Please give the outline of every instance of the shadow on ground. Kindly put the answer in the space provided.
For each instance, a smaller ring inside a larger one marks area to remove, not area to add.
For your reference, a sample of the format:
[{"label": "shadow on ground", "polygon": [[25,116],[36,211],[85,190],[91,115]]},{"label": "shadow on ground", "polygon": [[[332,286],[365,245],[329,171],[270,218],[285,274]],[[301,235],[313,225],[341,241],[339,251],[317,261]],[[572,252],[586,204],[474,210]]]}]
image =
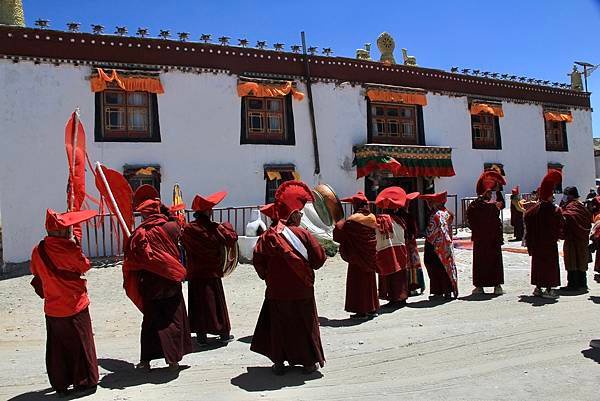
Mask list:
[{"label": "shadow on ground", "polygon": [[304,385],[308,381],[314,380],[324,377],[319,371],[307,375],[302,373],[302,368],[298,367],[290,367],[286,366],[286,370],[284,376],[277,376],[273,374],[270,367],[248,367],[247,372],[231,379],[231,384],[249,392],[267,391],[278,390],[287,387],[292,387]]},{"label": "shadow on ground", "polygon": [[9,399],[8,401],[28,401],[51,400],[55,399],[60,400],[73,400],[93,395],[96,391],[89,393],[69,393],[65,396],[58,396],[52,388],[47,388],[42,390],[34,391],[22,394]]},{"label": "shadow on ground", "polygon": [[596,304],[600,304],[600,297],[598,296],[590,296],[588,299],[592,301],[592,302]]},{"label": "shadow on ground", "polygon": [[485,293],[483,294],[471,294],[467,296],[457,298],[464,301],[488,301],[495,298],[502,296],[491,293]]},{"label": "shadow on ground", "polygon": [[558,301],[558,299],[552,299],[542,298],[538,296],[526,295],[523,295],[519,296],[519,302],[528,303],[534,307],[538,307],[547,305],[556,304]]},{"label": "shadow on ground", "polygon": [[162,384],[167,383],[178,378],[180,371],[189,368],[189,366],[182,365],[179,371],[173,371],[168,368],[155,368],[148,372],[136,370],[134,364],[122,360],[106,358],[107,359],[98,359],[98,362],[101,367],[111,372],[103,377],[99,382],[99,386],[108,389],[124,389],[130,387],[138,386],[144,384]]},{"label": "shadow on ground", "polygon": [[407,302],[406,307],[411,308],[431,308],[446,304],[454,300],[452,299],[446,299],[442,297],[431,297],[428,299],[422,300],[415,302]]},{"label": "shadow on ground", "polygon": [[581,351],[581,354],[585,357],[594,361],[595,362],[600,364],[600,349],[592,348],[590,348],[585,350]]},{"label": "shadow on ground", "polygon": [[350,327],[359,325],[367,322],[373,319],[372,318],[368,319],[355,319],[351,318],[341,319],[329,319],[326,317],[319,317],[318,319],[321,327],[334,327],[332,328],[341,327]]},{"label": "shadow on ground", "polygon": [[247,344],[251,344],[252,343],[253,335],[249,335],[249,336],[242,337],[237,339],[237,341]]}]

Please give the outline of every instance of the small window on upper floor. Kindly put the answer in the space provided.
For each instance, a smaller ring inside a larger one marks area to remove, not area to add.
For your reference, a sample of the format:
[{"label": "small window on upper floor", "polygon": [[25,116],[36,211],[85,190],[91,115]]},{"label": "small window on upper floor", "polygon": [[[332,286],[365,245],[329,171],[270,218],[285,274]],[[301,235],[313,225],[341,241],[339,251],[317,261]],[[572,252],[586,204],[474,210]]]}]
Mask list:
[{"label": "small window on upper floor", "polygon": [[145,184],[153,186],[160,194],[161,174],[160,166],[156,165],[125,165],[123,169],[123,175],[129,183],[133,191]]},{"label": "small window on upper floor", "polygon": [[370,105],[371,109],[372,139],[372,143],[387,143],[392,144],[415,145],[419,144],[419,140],[417,118],[417,106],[411,105],[376,103],[372,102]]},{"label": "small window on upper floor", "polygon": [[566,122],[551,121],[545,120],[545,131],[546,151],[567,151],[566,140]]},{"label": "small window on upper floor", "polygon": [[473,149],[501,149],[500,138],[499,122],[498,118],[490,114],[483,114],[471,115],[472,141]]},{"label": "small window on upper floor", "polygon": [[262,144],[285,145],[295,145],[295,138],[291,94],[284,97],[263,97],[245,96],[241,98],[242,105],[241,128],[240,144]]}]

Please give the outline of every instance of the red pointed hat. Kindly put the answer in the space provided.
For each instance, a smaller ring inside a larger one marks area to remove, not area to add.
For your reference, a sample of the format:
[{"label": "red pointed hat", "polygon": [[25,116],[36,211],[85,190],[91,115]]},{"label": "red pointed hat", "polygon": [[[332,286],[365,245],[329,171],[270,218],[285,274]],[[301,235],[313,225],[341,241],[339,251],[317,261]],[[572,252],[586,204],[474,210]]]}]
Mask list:
[{"label": "red pointed hat", "polygon": [[511,192],[513,196],[514,195],[518,195],[520,192],[520,188],[521,187],[517,186],[513,188]]},{"label": "red pointed hat", "polygon": [[133,208],[135,209],[143,202],[149,199],[155,199],[160,198],[160,194],[158,192],[153,186],[148,184],[144,184],[137,188],[133,196]]},{"label": "red pointed hat", "polygon": [[275,207],[274,203],[270,203],[260,208],[260,212],[274,221],[277,220],[276,210]]},{"label": "red pointed hat", "polygon": [[419,196],[419,198],[424,200],[428,202],[435,203],[445,204],[447,200],[447,191],[443,191],[445,192],[430,194],[424,194]]},{"label": "red pointed hat", "polygon": [[476,185],[476,189],[477,195],[481,195],[488,190],[493,190],[496,186],[501,185],[506,185],[506,182],[504,178],[501,174],[494,170],[490,169],[483,172],[480,176],[478,180]]},{"label": "red pointed hat", "polygon": [[161,203],[159,199],[147,199],[140,204],[136,207],[135,211],[140,213],[144,216],[149,216],[155,214],[160,213],[160,209]]},{"label": "red pointed hat", "polygon": [[405,191],[400,187],[388,187],[379,193],[377,197],[375,202],[377,206],[382,209],[396,209],[404,207],[406,203],[407,199],[407,195]]},{"label": "red pointed hat", "polygon": [[552,196],[557,185],[562,182],[562,173],[558,170],[552,169],[548,171],[548,172],[541,182],[540,187],[538,191],[538,196],[540,200],[549,200]]},{"label": "red pointed hat", "polygon": [[220,191],[210,195],[206,197],[203,197],[197,194],[194,198],[192,204],[192,208],[195,212],[199,212],[211,210],[215,206],[219,203],[229,194],[225,191]]},{"label": "red pointed hat", "polygon": [[419,197],[420,195],[420,193],[418,192],[410,192],[412,193],[407,193],[406,196],[407,200],[413,200]]},{"label": "red pointed hat", "polygon": [[359,205],[364,203],[368,203],[369,201],[363,192],[357,192],[357,193],[349,197],[347,197],[340,200],[343,202],[349,202],[353,204],[354,205]]},{"label": "red pointed hat", "polygon": [[275,205],[274,205],[277,215],[277,217],[284,220],[288,218],[292,212],[303,209],[305,204],[310,201],[315,201],[311,190],[306,184],[300,181],[293,180],[291,181],[287,181],[280,185],[275,194]]},{"label": "red pointed hat", "polygon": [[57,231],[66,229],[76,224],[90,219],[97,215],[97,212],[93,210],[84,210],[72,212],[60,213],[56,212],[51,209],[47,209],[46,214],[46,218],[45,225],[47,231]]}]

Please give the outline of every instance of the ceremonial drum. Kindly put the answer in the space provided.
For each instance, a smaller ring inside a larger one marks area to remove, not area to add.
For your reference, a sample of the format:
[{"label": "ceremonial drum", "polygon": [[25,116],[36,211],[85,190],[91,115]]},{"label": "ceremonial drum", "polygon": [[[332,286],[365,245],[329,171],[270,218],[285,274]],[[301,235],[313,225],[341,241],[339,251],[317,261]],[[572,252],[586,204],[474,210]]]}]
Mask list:
[{"label": "ceremonial drum", "polygon": [[344,218],[344,213],[342,205],[340,201],[332,187],[326,184],[320,184],[313,189],[314,200],[313,205],[320,219],[328,226],[332,225]]},{"label": "ceremonial drum", "polygon": [[224,245],[222,254],[223,256],[223,261],[222,265],[223,271],[223,277],[227,277],[229,275],[234,271],[238,264],[239,254],[239,248],[237,242],[231,246]]}]

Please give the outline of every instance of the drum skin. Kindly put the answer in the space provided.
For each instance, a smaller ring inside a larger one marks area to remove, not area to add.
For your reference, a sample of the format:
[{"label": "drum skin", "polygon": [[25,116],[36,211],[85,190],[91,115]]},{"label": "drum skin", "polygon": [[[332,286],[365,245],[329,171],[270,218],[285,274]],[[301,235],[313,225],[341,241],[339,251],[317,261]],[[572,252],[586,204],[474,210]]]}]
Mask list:
[{"label": "drum skin", "polygon": [[223,277],[227,277],[229,275],[234,271],[238,264],[239,254],[239,250],[237,242],[233,246],[228,246],[224,245],[224,250],[222,254],[223,256]]},{"label": "drum skin", "polygon": [[[313,193],[315,196],[315,208],[320,216],[327,225],[331,225],[343,219],[344,217],[344,213],[342,205],[340,201],[332,187],[326,184],[319,184],[314,188]],[[324,208],[328,212],[328,217],[326,221],[320,214],[324,214]]]}]

